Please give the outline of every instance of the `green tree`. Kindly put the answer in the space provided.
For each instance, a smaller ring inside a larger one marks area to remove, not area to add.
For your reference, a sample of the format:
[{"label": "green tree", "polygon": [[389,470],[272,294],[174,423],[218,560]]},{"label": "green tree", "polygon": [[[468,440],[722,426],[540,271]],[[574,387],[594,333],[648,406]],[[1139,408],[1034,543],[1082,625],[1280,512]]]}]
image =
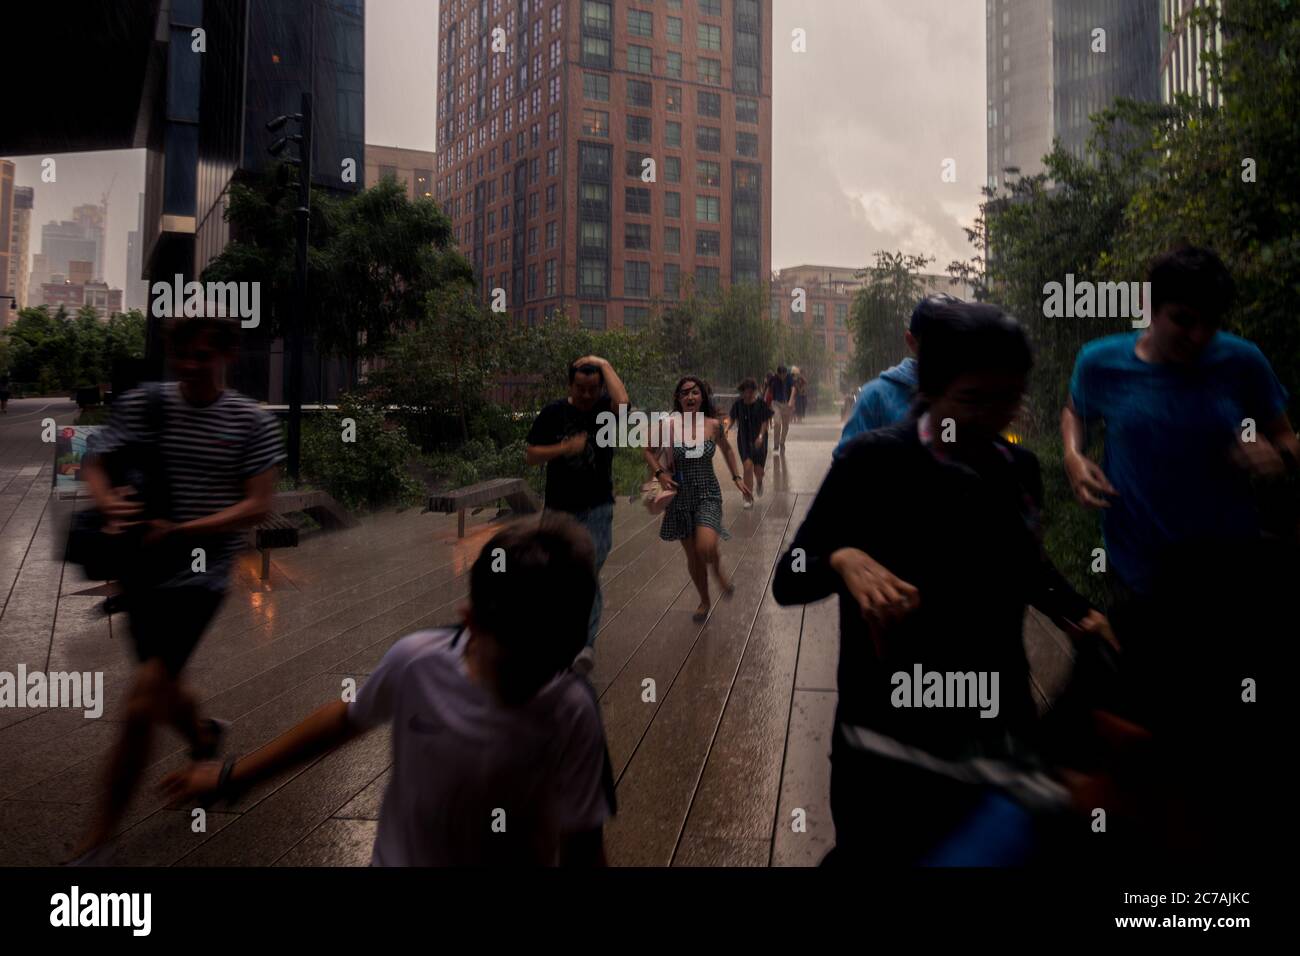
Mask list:
[{"label": "green tree", "polygon": [[[387,178],[355,196],[340,198],[313,190],[309,237],[306,333],[315,337],[320,349],[347,357],[354,366],[358,358],[381,354],[395,331],[418,324],[425,315],[428,296],[443,287],[473,280],[469,263],[455,250],[450,221],[432,199],[409,199],[402,186]],[[226,216],[237,238],[203,272],[204,281],[260,281],[261,307],[271,335],[284,334],[294,320],[296,305],[294,282],[297,190],[279,167],[252,185],[233,184]]]},{"label": "green tree", "polygon": [[907,355],[903,337],[908,318],[925,291],[920,274],[933,259],[925,256],[881,250],[875,253],[875,263],[856,274],[866,282],[855,295],[850,308],[847,323],[854,342],[854,353],[850,367],[853,378],[860,382],[870,380]]}]

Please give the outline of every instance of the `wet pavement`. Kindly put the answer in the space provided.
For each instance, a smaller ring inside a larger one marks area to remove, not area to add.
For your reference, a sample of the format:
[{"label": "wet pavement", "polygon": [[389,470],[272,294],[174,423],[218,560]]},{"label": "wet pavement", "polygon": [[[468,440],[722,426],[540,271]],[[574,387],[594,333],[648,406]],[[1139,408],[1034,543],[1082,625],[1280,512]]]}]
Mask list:
[{"label": "wet pavement", "polygon": [[[623,498],[616,507],[613,549],[604,569],[605,609],[591,681],[599,692],[621,809],[606,830],[607,853],[613,865],[815,865],[832,844],[828,759],[838,637],[835,602],[781,609],[770,597],[770,577],[825,474],[840,426],[828,417],[793,427],[785,455],[770,459],[765,494],[748,512],[728,481],[722,481],[729,541],[723,544],[723,559],[737,586],[733,597],[718,599],[704,625],[691,621],[697,601],[679,544],[658,540],[659,520]],[[306,535],[298,549],[274,551],[270,581],[260,582],[255,554],[241,560],[231,592],[186,672],[207,713],[231,721],[229,751],[247,753],[338,695],[344,678],[364,679],[392,643],[412,630],[453,622],[467,588],[466,570],[498,525],[490,509],[467,519],[466,538],[457,541],[455,516],[389,512],[367,518],[354,530]],[[102,718],[86,719],[80,711],[0,709],[0,865],[44,865],[64,860],[102,786],[105,756],[119,729],[132,660],[121,615],[104,616],[95,583],[56,558],[57,538],[71,503],[49,496],[53,449],[39,442],[38,420],[46,414],[70,423],[74,407],[12,402],[0,436],[0,669],[102,670],[107,700]],[[387,732],[375,732],[208,813],[205,832],[195,832],[189,810],[167,808],[155,794],[156,782],[186,761],[183,741],[167,730],[157,737],[145,781],[120,834],[115,862],[137,865],[366,865],[391,761]],[[1026,632],[1039,697],[1049,696],[1069,658],[1063,636],[1031,615]],[[791,826],[806,816],[806,832]]]}]

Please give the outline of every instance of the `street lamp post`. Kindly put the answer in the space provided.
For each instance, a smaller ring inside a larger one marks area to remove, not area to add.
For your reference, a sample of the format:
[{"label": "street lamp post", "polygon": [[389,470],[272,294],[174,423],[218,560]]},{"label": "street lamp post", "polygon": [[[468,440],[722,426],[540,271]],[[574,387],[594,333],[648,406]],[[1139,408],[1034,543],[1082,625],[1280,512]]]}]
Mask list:
[{"label": "street lamp post", "polygon": [[285,161],[299,167],[299,189],[298,204],[295,210],[296,226],[295,287],[295,316],[289,328],[288,340],[290,361],[288,387],[289,410],[288,429],[287,470],[296,485],[300,475],[302,400],[303,332],[307,319],[307,277],[312,165],[312,94],[305,91],[301,97],[300,113],[289,116],[281,116],[267,124],[268,130],[277,131],[290,119],[298,121],[300,133],[279,138],[269,149],[272,155],[278,155],[291,140],[298,145],[298,158],[287,157]]}]

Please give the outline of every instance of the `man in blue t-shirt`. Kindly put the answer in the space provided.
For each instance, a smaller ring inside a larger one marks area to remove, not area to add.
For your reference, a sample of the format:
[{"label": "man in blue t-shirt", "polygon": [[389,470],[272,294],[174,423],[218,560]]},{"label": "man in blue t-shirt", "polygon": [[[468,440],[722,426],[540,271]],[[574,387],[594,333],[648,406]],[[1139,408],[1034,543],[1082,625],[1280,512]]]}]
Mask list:
[{"label": "man in blue t-shirt", "polygon": [[[1272,600],[1267,583],[1277,562],[1261,560],[1263,538],[1253,482],[1296,473],[1300,447],[1285,411],[1287,393],[1258,347],[1219,328],[1233,297],[1233,281],[1219,258],[1208,250],[1184,247],[1159,255],[1150,268],[1150,324],[1144,331],[1111,336],[1088,343],[1078,356],[1062,421],[1066,471],[1075,497],[1084,507],[1104,509],[1106,571],[1116,597],[1112,616],[1120,641],[1140,677],[1171,687],[1180,679],[1170,666],[1198,669],[1185,675],[1193,684],[1229,650],[1236,654],[1255,635],[1271,630],[1259,609]],[[1084,455],[1089,426],[1104,423],[1104,459],[1100,466]],[[1246,613],[1259,619],[1248,626]],[[1196,650],[1193,637],[1205,639]]]}]

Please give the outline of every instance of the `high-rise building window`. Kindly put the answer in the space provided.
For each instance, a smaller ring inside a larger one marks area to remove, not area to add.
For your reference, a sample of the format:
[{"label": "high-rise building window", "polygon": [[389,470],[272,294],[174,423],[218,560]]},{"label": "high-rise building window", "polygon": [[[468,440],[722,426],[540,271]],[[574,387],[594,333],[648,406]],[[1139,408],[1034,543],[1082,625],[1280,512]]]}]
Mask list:
[{"label": "high-rise building window", "polygon": [[697,114],[702,117],[717,118],[721,116],[721,98],[720,94],[703,91],[697,91]]},{"label": "high-rise building window", "polygon": [[667,37],[669,42],[680,44],[683,38],[683,22],[681,18],[673,17],[667,17]]},{"label": "high-rise building window", "polygon": [[650,155],[639,151],[627,151],[625,158],[625,172],[628,177],[640,179],[643,173],[648,167],[647,160],[651,159]]},{"label": "high-rise building window", "polygon": [[548,250],[556,247],[558,239],[558,224],[554,221],[546,223],[546,246]]},{"label": "high-rise building window", "polygon": [[679,227],[666,227],[664,230],[664,246],[663,251],[666,253],[676,254],[680,253],[681,232]]},{"label": "high-rise building window", "polygon": [[527,236],[528,248],[528,254],[531,255],[538,253],[538,231],[536,227],[533,227],[528,230]]},{"label": "high-rise building window", "polygon": [[664,214],[665,218],[680,218],[681,212],[681,194],[678,192],[665,192]]},{"label": "high-rise building window", "polygon": [[826,321],[826,308],[824,303],[813,303],[813,322],[812,324],[814,328],[824,328]]},{"label": "high-rise building window", "polygon": [[630,214],[651,215],[651,194],[649,189],[638,187],[628,187],[625,192],[625,212]]},{"label": "high-rise building window", "polygon": [[669,156],[664,159],[663,165],[664,177],[664,181],[668,183],[679,183],[681,180],[681,158],[676,156]]},{"label": "high-rise building window", "polygon": [[579,262],[579,296],[604,297],[608,295],[607,287],[608,271],[607,264],[603,259],[581,258]]},{"label": "high-rise building window", "polygon": [[652,106],[653,98],[653,88],[650,82],[628,78],[627,85],[628,106],[642,108],[648,108]]},{"label": "high-rise building window", "polygon": [[716,162],[710,161],[697,161],[697,167],[695,185],[703,187],[712,187],[716,188],[721,186],[720,164]]},{"label": "high-rise building window", "polygon": [[720,271],[718,267],[698,266],[695,271],[695,281],[696,287],[701,293],[708,295],[716,293],[720,286]]},{"label": "high-rise building window", "polygon": [[624,324],[625,328],[634,330],[645,328],[648,323],[649,317],[649,311],[647,307],[641,306],[625,306],[623,310]]},{"label": "high-rise building window", "polygon": [[630,35],[640,37],[653,37],[653,16],[651,12],[632,9],[628,9],[628,31]]},{"label": "high-rise building window", "polygon": [[675,300],[679,297],[680,281],[680,266],[675,263],[665,263],[663,270],[664,285],[663,292],[664,299]]},{"label": "high-rise building window", "polygon": [[683,60],[681,52],[671,51],[667,51],[665,61],[665,72],[668,77],[680,79],[683,78]]},{"label": "high-rise building window", "polygon": [[582,135],[606,138],[609,136],[609,112],[585,109],[583,113]]},{"label": "high-rise building window", "polygon": [[721,26],[706,24],[698,24],[697,29],[698,48],[704,50],[719,51],[721,47]]},{"label": "high-rise building window", "polygon": [[720,128],[704,126],[698,126],[696,130],[696,148],[703,152],[719,152],[721,148],[721,132]]},{"label": "high-rise building window", "polygon": [[669,147],[680,148],[681,144],[681,123],[669,121],[665,125],[665,144]]},{"label": "high-rise building window", "polygon": [[604,101],[609,101],[609,75],[589,72],[583,72],[583,83],[584,97],[591,100]]},{"label": "high-rise building window", "polygon": [[579,240],[581,248],[598,251],[605,251],[608,247],[608,229],[606,223],[598,221],[583,220],[580,225],[580,233]]},{"label": "high-rise building window", "polygon": [[631,260],[625,260],[624,267],[624,294],[628,296],[646,298],[650,296],[650,263]]},{"label": "high-rise building window", "polygon": [[611,59],[611,45],[608,39],[594,37],[584,34],[582,40],[581,62],[585,66],[603,67],[609,68]]},{"label": "high-rise building window", "polygon": [[651,247],[651,226],[647,223],[627,222],[625,226],[625,249],[632,250],[649,251]]},{"label": "high-rise building window", "polygon": [[638,143],[649,143],[652,139],[652,123],[650,117],[628,116],[626,120],[627,124],[627,138],[629,142]]},{"label": "high-rise building window", "polygon": [[707,16],[722,16],[722,7],[721,0],[699,0],[700,14]]},{"label": "high-rise building window", "polygon": [[758,138],[757,134],[739,132],[736,134],[737,152],[740,156],[754,158],[758,158]]},{"label": "high-rise building window", "polygon": [[682,100],[682,87],[678,86],[667,86],[665,91],[666,95],[666,111],[672,113],[677,113],[681,112]]},{"label": "high-rise building window", "polygon": [[582,304],[579,308],[580,323],[582,327],[591,330],[603,331],[606,327],[606,308],[602,305],[590,305]]},{"label": "high-rise building window", "polygon": [[415,192],[417,198],[432,198],[431,186],[433,178],[433,174],[431,170],[425,169],[417,169],[414,171],[415,183]]},{"label": "high-rise building window", "polygon": [[[584,29],[609,32],[611,28],[612,17],[610,4],[596,0],[582,0],[582,25]],[[507,32],[511,31],[514,27],[507,25]]]},{"label": "high-rise building window", "polygon": [[555,210],[556,206],[557,190],[555,184],[551,184],[546,187],[546,211],[551,212]]},{"label": "high-rise building window", "polygon": [[758,104],[757,100],[741,97],[736,97],[735,106],[736,121],[751,124],[757,124],[759,120],[758,113]]},{"label": "high-rise building window", "polygon": [[720,233],[712,230],[698,230],[695,235],[696,241],[695,255],[710,256],[716,257],[720,255]]},{"label": "high-rise building window", "polygon": [[652,73],[652,48],[635,45],[629,45],[627,53],[627,69],[631,72],[647,74]]},{"label": "high-rise building window", "polygon": [[734,74],[734,83],[736,91],[755,93],[759,91],[758,66],[736,64]]},{"label": "high-rise building window", "polygon": [[547,176],[553,176],[558,175],[558,149],[552,147],[547,154]]},{"label": "high-rise building window", "polygon": [[696,222],[720,223],[720,197],[704,196],[696,196]]},{"label": "high-rise building window", "polygon": [[835,328],[842,329],[846,327],[847,313],[847,303],[835,303]]},{"label": "high-rise building window", "polygon": [[834,338],[834,348],[836,352],[843,352],[847,351],[847,337],[844,335],[836,335]]},{"label": "high-rise building window", "polygon": [[548,298],[557,294],[557,263],[555,259],[545,261],[545,294]]}]

